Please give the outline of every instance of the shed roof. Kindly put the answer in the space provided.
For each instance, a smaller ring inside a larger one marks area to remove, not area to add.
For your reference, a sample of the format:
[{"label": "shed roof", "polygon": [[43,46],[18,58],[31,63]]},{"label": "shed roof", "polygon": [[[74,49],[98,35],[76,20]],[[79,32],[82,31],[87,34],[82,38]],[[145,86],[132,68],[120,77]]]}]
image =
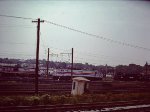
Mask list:
[{"label": "shed roof", "polygon": [[76,77],[74,78],[73,79],[73,80],[82,81],[91,81],[83,77]]}]

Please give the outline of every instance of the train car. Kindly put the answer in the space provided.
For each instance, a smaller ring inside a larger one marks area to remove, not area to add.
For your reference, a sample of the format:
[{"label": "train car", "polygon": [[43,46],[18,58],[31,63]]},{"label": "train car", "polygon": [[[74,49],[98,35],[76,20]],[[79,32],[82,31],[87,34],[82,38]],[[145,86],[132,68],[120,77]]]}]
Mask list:
[{"label": "train car", "polygon": [[35,74],[36,73],[27,71],[25,72],[21,72],[19,71],[15,72],[11,72],[4,71],[0,72],[0,77],[35,77],[34,73]]},{"label": "train car", "polygon": [[[84,77],[90,80],[102,80],[102,75],[100,74],[96,71],[82,70],[73,70],[73,76],[72,77]],[[70,69],[57,69],[52,76],[54,80],[71,80],[71,71]]]},{"label": "train car", "polygon": [[141,74],[139,73],[140,74],[132,73],[117,73],[114,77],[115,80],[126,81],[141,81],[143,78]]}]

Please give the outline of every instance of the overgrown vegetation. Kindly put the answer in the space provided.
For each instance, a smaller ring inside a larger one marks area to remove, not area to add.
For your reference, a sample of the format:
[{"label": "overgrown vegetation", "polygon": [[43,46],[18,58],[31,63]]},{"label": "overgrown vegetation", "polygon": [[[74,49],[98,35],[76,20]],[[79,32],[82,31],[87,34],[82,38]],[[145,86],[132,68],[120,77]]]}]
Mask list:
[{"label": "overgrown vegetation", "polygon": [[3,96],[0,97],[0,106],[20,106],[25,105],[23,106],[42,105],[65,104],[70,104],[85,103],[102,102],[120,101],[138,100],[150,100],[150,93],[124,93],[116,94],[109,93],[105,94],[85,94],[80,96],[64,95],[51,95],[47,94],[36,96]]}]

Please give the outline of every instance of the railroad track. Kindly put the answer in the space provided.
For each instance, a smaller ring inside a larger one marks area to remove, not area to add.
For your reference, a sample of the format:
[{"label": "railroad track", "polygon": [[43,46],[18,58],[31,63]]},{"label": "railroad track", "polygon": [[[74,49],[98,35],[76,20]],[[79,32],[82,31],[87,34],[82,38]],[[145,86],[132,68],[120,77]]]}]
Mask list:
[{"label": "railroad track", "polygon": [[[137,101],[127,101],[111,102],[94,103],[75,104],[68,104],[60,105],[62,104],[58,105],[47,105],[31,106],[12,106],[0,107],[0,112],[42,112],[40,111],[45,112],[62,112],[69,111],[67,112],[71,111],[70,112],[74,111],[78,111],[80,112],[82,109],[82,111],[89,110],[87,111],[92,110],[99,110],[103,112],[111,112],[116,111],[114,112],[118,111],[119,112],[130,111],[135,112],[132,110],[141,110],[146,109],[150,109],[150,101],[139,101],[135,100]],[[130,108],[122,108],[125,107],[129,107],[130,105]],[[118,110],[114,108],[118,107]],[[141,104],[141,108],[140,106]],[[119,108],[120,106],[120,110]],[[139,111],[135,111],[137,112]],[[143,105],[145,106],[142,106]]]},{"label": "railroad track", "polygon": [[[35,89],[25,90],[19,89],[17,90],[10,90],[0,91],[0,95],[12,95],[21,94],[19,95],[28,94],[32,94],[30,95],[35,94]],[[150,92],[150,89],[149,91],[147,90],[141,91],[143,90],[110,90],[112,91],[108,90],[110,91],[106,90],[100,90],[96,91],[91,91],[93,92],[90,91],[91,94],[96,94],[94,93],[98,94],[111,92],[112,93],[137,93]],[[71,89],[39,89],[39,93],[57,93],[66,94],[70,94],[71,93]]]},{"label": "railroad track", "polygon": [[[114,83],[110,82],[98,82],[94,81],[96,82],[90,82],[89,88],[89,92],[92,93],[101,93],[110,92],[114,93],[129,92],[150,92],[149,85],[150,87],[150,84],[148,83],[143,83],[143,82],[139,84],[139,85],[134,82],[133,86],[131,83],[131,85],[126,82],[122,82],[128,84],[123,84],[121,82],[118,84],[115,81]],[[8,93],[14,94],[19,93],[23,94],[34,93],[35,87],[36,86],[32,83],[19,83],[11,84],[8,83],[4,84],[0,84],[0,94],[10,94]],[[71,91],[72,83],[70,82],[64,82],[55,81],[45,84],[39,84],[39,93],[43,93],[47,92],[51,93],[60,92],[60,91],[64,93],[70,93]],[[121,87],[119,84],[122,84]]]},{"label": "railroad track", "polygon": [[[109,93],[107,92],[116,93],[128,93],[128,92],[132,93],[136,93],[139,92],[137,93],[144,92],[150,92],[150,89],[148,88],[139,88],[129,89],[123,88],[117,89],[109,88],[111,89],[103,88],[101,89],[90,89],[90,91],[88,92],[93,93]],[[0,95],[4,94],[2,95],[8,94],[9,96],[9,92],[11,94],[20,94],[18,93],[23,94],[34,93],[35,91],[34,86],[32,87],[26,87],[22,86],[22,88],[20,87],[11,87],[11,86],[8,88],[4,86],[3,90],[1,87],[0,90]],[[61,84],[59,88],[59,86],[57,87],[39,87],[39,93],[60,93],[58,92],[66,93],[70,93],[71,91],[71,86],[69,87],[65,86],[67,87],[63,86],[62,88]]]},{"label": "railroad track", "polygon": [[[35,94],[35,90],[33,89],[31,90],[10,90],[4,91],[0,91],[0,95],[24,95],[28,94],[32,95]],[[50,89],[46,90],[45,89],[43,90],[44,89],[39,89],[38,93],[57,93],[70,94],[71,92],[71,90],[65,89],[54,89],[48,90]]]}]

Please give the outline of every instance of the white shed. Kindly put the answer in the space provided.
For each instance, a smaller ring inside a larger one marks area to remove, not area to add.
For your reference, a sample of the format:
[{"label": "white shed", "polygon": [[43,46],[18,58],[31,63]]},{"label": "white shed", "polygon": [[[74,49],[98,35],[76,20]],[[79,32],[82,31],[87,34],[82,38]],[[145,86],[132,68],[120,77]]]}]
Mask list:
[{"label": "white shed", "polygon": [[75,77],[74,79],[73,77],[72,89],[71,94],[74,95],[82,95],[88,88],[88,83],[87,82],[91,81],[83,77]]}]

